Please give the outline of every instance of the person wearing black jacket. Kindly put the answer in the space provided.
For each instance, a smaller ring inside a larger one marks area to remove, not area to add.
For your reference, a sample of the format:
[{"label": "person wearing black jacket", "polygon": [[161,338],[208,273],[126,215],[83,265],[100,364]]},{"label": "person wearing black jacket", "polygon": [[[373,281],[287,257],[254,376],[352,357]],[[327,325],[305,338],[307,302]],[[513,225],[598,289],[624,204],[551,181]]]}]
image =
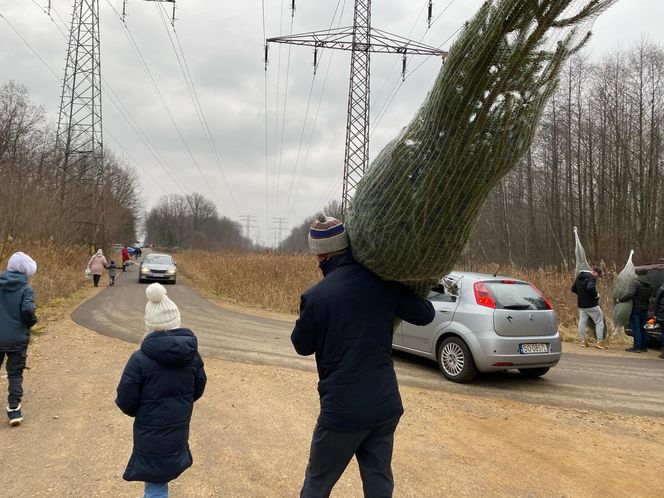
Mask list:
[{"label": "person wearing black jacket", "polygon": [[393,363],[391,349],[393,329],[397,318],[419,325],[426,325],[434,319],[434,309],[429,301],[417,297],[402,284],[384,281],[353,259],[343,224],[338,220],[319,213],[310,229],[309,246],[317,257],[324,279],[301,295],[300,314],[291,336],[295,350],[301,355],[315,355],[319,379],[320,412],[313,435],[305,478],[300,496],[304,498],[327,497],[354,455],[359,465],[365,496],[391,497],[394,485],[391,464],[394,434],[403,410]]},{"label": "person wearing black jacket", "polygon": [[24,420],[21,411],[21,403],[23,395],[23,372],[26,367],[27,351],[30,340],[30,329],[38,322],[35,313],[34,291],[28,282],[30,276],[36,274],[37,266],[35,261],[23,252],[16,252],[9,257],[7,271],[0,273],[0,367],[7,358],[6,369],[8,381],[8,400],[7,413],[10,425],[17,426]]},{"label": "person wearing black jacket", "polygon": [[660,358],[664,359],[664,283],[658,290],[656,296],[654,304],[654,311],[656,320],[659,325],[660,329],[660,334],[661,352],[659,356]]},{"label": "person wearing black jacket", "polygon": [[594,346],[600,349],[606,349],[604,341],[604,318],[603,313],[599,304],[599,294],[596,287],[596,279],[603,276],[603,271],[601,267],[595,266],[591,271],[583,270],[579,273],[570,290],[577,295],[577,303],[579,310],[579,339],[581,347],[587,347],[588,344],[586,340],[585,335],[588,319],[592,320],[595,325],[597,340]]},{"label": "person wearing black jacket", "polygon": [[126,481],[145,481],[145,498],[160,498],[168,496],[168,482],[176,478],[194,462],[188,445],[189,427],[194,403],[205,393],[206,377],[203,362],[197,348],[197,339],[191,330],[180,327],[180,315],[177,306],[167,297],[165,287],[155,282],[146,288],[147,303],[145,313],[146,334],[139,350],[132,354],[124,370],[117,389],[116,403],[123,413],[134,418],[133,435],[134,447],[123,477]]},{"label": "person wearing black jacket", "polygon": [[632,312],[630,319],[634,345],[625,351],[634,353],[647,352],[648,338],[648,334],[645,328],[652,291],[652,287],[647,275],[647,269],[636,269],[637,278],[631,284],[627,290],[617,301],[622,302],[633,301]]}]

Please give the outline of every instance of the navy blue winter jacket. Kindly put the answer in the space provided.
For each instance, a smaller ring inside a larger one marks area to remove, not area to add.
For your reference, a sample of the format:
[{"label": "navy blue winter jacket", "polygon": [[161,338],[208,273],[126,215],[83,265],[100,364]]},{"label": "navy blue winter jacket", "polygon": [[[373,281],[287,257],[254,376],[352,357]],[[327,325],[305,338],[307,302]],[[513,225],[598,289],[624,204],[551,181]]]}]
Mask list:
[{"label": "navy blue winter jacket", "polygon": [[7,352],[20,351],[29,344],[30,336],[30,328],[38,322],[35,314],[34,292],[28,283],[28,278],[24,273],[10,271],[0,272],[0,351]]},{"label": "navy blue winter jacket", "polygon": [[401,284],[384,281],[355,261],[349,252],[321,262],[324,279],[301,295],[300,314],[291,336],[292,343],[300,355],[315,354],[319,378],[318,388],[321,407],[318,424],[327,430],[341,432],[360,432],[397,419],[404,413],[393,365],[391,343],[396,317],[417,325],[426,325],[434,319],[434,309],[429,301],[417,297]]},{"label": "navy blue winter jacket", "polygon": [[201,397],[205,389],[206,379],[203,362],[197,350],[197,339],[190,329],[181,328],[150,333],[144,339],[140,349],[132,354],[125,368],[118,386],[116,404],[126,414],[135,418],[133,432],[134,445],[132,453],[123,477],[127,481],[167,482],[176,478],[193,463],[188,444],[189,426],[194,402]]}]

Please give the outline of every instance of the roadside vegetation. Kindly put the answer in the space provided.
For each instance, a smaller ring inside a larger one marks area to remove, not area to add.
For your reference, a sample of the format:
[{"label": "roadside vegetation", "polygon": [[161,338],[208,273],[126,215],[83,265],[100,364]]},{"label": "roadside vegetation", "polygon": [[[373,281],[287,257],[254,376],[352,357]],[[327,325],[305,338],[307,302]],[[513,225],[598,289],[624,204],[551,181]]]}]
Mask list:
[{"label": "roadside vegetation", "polygon": [[[299,299],[302,292],[320,280],[321,275],[314,257],[305,253],[267,252],[263,253],[247,252],[213,252],[192,250],[179,252],[176,257],[179,270],[195,286],[233,304],[296,315],[299,310]],[[460,270],[475,271],[518,278],[530,281],[550,300],[559,317],[563,339],[569,341],[577,339],[578,314],[575,295],[571,293],[570,288],[574,278],[574,270],[563,271],[551,266],[533,269],[516,266],[505,266],[480,264],[467,261],[455,267]],[[617,273],[616,269],[608,269],[606,277],[599,282],[602,307],[610,324],[612,306],[610,298],[613,281]],[[613,340],[619,340],[625,337],[622,330]]]}]

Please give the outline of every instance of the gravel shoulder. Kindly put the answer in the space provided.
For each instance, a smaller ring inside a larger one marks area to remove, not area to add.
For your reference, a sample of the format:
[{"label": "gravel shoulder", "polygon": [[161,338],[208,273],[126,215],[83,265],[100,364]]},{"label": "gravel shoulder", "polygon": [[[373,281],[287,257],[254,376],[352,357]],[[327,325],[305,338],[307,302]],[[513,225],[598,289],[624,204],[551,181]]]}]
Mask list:
[{"label": "gravel shoulder", "polygon": [[[660,418],[610,414],[599,411],[556,408],[497,399],[487,399],[413,387],[401,387],[406,413],[397,431],[394,464],[397,497],[484,496],[548,497],[553,496],[661,496],[664,477],[657,469],[664,440],[664,426]],[[115,388],[124,364],[136,345],[96,334],[74,323],[68,315],[81,300],[97,293],[88,289],[65,304],[31,345],[25,381],[24,424],[17,428],[0,425],[0,439],[6,457],[0,470],[3,496],[100,496],[129,497],[141,495],[141,484],[124,482],[121,478],[131,447],[131,419],[121,414],[114,404]],[[195,407],[190,440],[195,465],[172,484],[172,497],[276,497],[297,496],[307,458],[311,433],[318,411],[315,372],[264,365],[256,365],[209,358],[205,360],[209,381],[206,394]],[[332,496],[362,497],[358,469],[353,461]],[[0,377],[0,390],[6,391],[6,377]]]}]

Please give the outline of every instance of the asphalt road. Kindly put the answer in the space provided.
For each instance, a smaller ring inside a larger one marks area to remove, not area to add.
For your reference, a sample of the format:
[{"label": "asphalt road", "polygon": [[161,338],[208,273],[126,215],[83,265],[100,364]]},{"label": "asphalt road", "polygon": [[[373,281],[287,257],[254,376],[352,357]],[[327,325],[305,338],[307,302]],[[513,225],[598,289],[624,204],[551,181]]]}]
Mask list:
[{"label": "asphalt road", "polygon": [[[560,363],[541,379],[523,379],[516,373],[482,375],[470,385],[455,384],[443,378],[434,362],[400,353],[395,353],[395,362],[400,384],[467,395],[514,400],[534,404],[580,409],[599,409],[609,412],[664,417],[664,361],[650,355],[625,356],[612,351],[606,353],[593,350],[591,354],[564,353]],[[241,362],[308,370],[315,370],[314,357],[300,357],[293,350],[289,339],[293,321],[273,319],[227,309],[210,302],[180,280],[178,284],[167,286],[168,295],[180,308],[183,326],[191,328],[198,336],[201,353],[206,356]],[[99,333],[138,344],[144,334],[145,285],[137,282],[137,267],[133,266],[119,276],[114,287],[109,287],[76,309],[72,316],[75,322]],[[107,279],[103,279],[101,285],[107,285]]]}]

